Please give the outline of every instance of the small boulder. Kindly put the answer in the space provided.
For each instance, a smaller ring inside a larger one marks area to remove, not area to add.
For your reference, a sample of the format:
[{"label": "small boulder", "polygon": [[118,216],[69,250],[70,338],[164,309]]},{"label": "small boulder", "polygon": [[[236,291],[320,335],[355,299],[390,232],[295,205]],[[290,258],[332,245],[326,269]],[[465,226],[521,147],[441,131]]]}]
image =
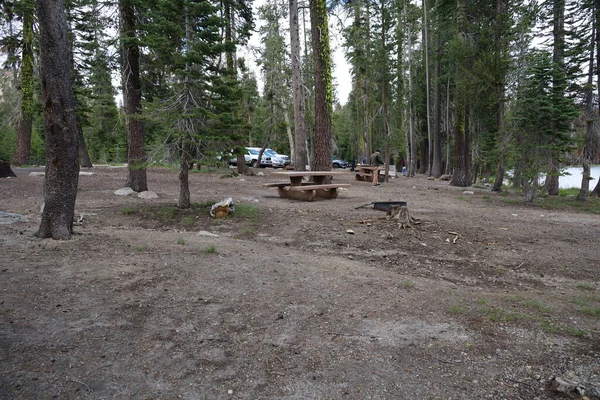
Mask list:
[{"label": "small boulder", "polygon": [[138,198],[147,199],[157,199],[160,197],[154,192],[148,191],[144,191],[137,194]]},{"label": "small boulder", "polygon": [[196,236],[215,237],[219,237],[219,235],[208,231],[199,231],[196,234]]},{"label": "small boulder", "polygon": [[129,187],[125,187],[120,189],[119,189],[113,193],[116,195],[119,196],[128,196],[133,194],[136,193],[134,190]]}]

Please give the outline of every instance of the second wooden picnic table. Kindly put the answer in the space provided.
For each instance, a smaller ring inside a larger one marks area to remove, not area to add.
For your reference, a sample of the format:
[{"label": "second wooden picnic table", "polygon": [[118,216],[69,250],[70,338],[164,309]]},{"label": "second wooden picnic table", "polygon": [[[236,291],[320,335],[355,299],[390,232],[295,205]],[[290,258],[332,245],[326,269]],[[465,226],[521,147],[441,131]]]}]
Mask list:
[{"label": "second wooden picnic table", "polygon": [[[351,187],[349,184],[340,184],[326,183],[327,177],[331,177],[344,174],[344,172],[338,171],[279,171],[271,173],[274,175],[289,177],[289,182],[268,183],[265,186],[278,188],[279,196],[283,198],[291,198],[300,200],[311,201],[318,197],[328,199],[334,199],[337,197],[339,188]],[[312,178],[312,182],[307,182],[303,180],[306,178]]]},{"label": "second wooden picnic table", "polygon": [[356,166],[355,178],[359,181],[367,181],[372,182],[375,171],[379,174],[383,173],[382,172],[379,168],[380,167],[374,166],[361,164],[361,165]]}]

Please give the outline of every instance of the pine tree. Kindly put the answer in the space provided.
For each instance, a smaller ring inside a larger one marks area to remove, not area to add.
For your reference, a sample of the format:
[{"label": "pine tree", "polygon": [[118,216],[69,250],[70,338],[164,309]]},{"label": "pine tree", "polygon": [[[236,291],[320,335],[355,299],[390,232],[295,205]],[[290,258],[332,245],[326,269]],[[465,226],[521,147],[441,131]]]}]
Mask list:
[{"label": "pine tree", "polygon": [[517,132],[515,132],[515,143],[518,149],[517,160],[523,181],[526,202],[533,202],[537,193],[539,176],[543,169],[555,154],[559,154],[569,149],[572,144],[569,134],[570,128],[568,124],[557,124],[557,121],[569,121],[577,116],[577,110],[572,102],[563,96],[557,95],[552,85],[556,73],[554,64],[549,53],[544,51],[533,51],[529,58],[528,69],[524,84],[520,89],[516,100],[515,109]]},{"label": "pine tree", "polygon": [[331,68],[331,56],[326,1],[324,0],[309,0],[311,20],[312,43],[313,51],[315,84],[314,82],[315,102],[315,126],[313,170],[330,170],[332,166],[331,161],[332,154],[331,143],[332,136],[331,127],[331,119],[333,103],[333,94]]},{"label": "pine tree", "polygon": [[291,85],[290,78],[290,57],[279,20],[284,16],[284,9],[280,7],[276,1],[272,1],[259,8],[259,18],[265,21],[259,32],[264,47],[260,51],[260,63],[264,86],[263,102],[267,112],[267,118],[261,128],[267,134],[260,143],[263,147],[274,147],[278,149],[293,148],[293,138],[287,138],[286,131],[289,126],[289,111],[291,100],[291,95],[289,89]]},{"label": "pine tree", "polygon": [[41,238],[51,238],[61,240],[70,239],[73,229],[73,221],[77,191],[79,170],[78,159],[78,138],[74,97],[73,99],[70,61],[65,8],[62,0],[38,0],[38,12],[40,28],[40,41],[41,79],[46,127],[46,169],[44,193],[44,205],[40,226],[36,235]]},{"label": "pine tree", "polygon": [[31,146],[33,117],[34,87],[34,32],[33,28],[34,22],[34,11],[35,5],[33,1],[29,0],[22,0],[17,3],[22,22],[21,49],[21,61],[19,77],[19,84],[21,91],[21,103],[20,101],[21,113],[17,130],[17,142],[14,156],[13,157],[13,164],[18,166],[29,163]]},{"label": "pine tree", "polygon": [[299,170],[303,170],[308,163],[308,154],[307,150],[304,98],[302,87],[301,61],[299,29],[298,4],[298,0],[289,0],[290,24],[290,42],[291,52],[292,88],[294,107],[294,130],[295,138],[294,145],[290,150],[294,169]]},{"label": "pine tree", "polygon": [[136,11],[137,5],[135,0],[119,0],[120,20],[120,35],[122,58],[121,65],[124,106],[127,122],[127,129],[128,149],[127,153],[128,169],[127,186],[138,192],[148,191],[144,149],[144,127],[140,114],[142,110],[142,92],[140,62],[140,49],[138,20]]}]

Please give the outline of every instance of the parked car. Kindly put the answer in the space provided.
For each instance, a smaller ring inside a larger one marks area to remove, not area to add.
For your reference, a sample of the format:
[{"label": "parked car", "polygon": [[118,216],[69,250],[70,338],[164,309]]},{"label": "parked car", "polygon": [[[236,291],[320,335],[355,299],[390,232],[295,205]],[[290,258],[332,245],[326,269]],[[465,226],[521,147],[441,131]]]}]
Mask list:
[{"label": "parked car", "polygon": [[334,169],[338,168],[342,168],[344,169],[348,167],[348,162],[347,162],[336,157],[335,156],[332,160],[333,167]]},{"label": "parked car", "polygon": [[270,157],[271,161],[271,166],[274,168],[282,168],[288,165],[290,165],[291,162],[289,156],[280,154],[273,150],[274,149],[267,148],[266,150],[265,148],[265,153]]},{"label": "parked car", "polygon": [[[244,156],[246,164],[252,167],[256,166],[258,162],[258,158],[259,152],[262,148],[250,147],[246,147],[245,150]],[[265,151],[262,156],[261,163],[260,167],[264,168],[272,165],[271,158]],[[237,157],[229,160],[229,165],[233,166],[237,166]]]}]

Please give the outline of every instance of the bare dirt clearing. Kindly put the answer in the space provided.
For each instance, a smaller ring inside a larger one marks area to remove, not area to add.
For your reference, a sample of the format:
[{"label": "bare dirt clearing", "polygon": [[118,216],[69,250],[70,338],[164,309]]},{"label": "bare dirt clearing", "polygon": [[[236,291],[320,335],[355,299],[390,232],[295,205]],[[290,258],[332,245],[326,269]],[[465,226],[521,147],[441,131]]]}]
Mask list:
[{"label": "bare dirt clearing", "polygon": [[[117,168],[93,168],[94,176],[80,176],[76,213],[85,217],[72,241],[61,242],[33,238],[39,223],[44,178],[24,176],[0,180],[0,211],[25,215],[29,221],[0,226],[0,398],[377,399],[523,399],[582,398],[550,391],[547,384],[554,375],[579,382],[588,398],[600,398],[600,292],[598,239],[600,232],[600,215],[548,210],[476,188],[472,196],[443,182],[401,177],[374,189],[368,182],[357,182],[349,171],[334,181],[353,184],[336,199],[307,202],[279,199],[276,190],[260,186],[274,179],[266,175],[221,179],[222,173],[191,173],[193,210],[175,210],[178,188],[177,171],[149,169],[148,184],[161,198],[155,201],[112,194],[124,185],[127,171]],[[420,218],[421,224],[404,230],[379,211],[356,207],[376,201],[407,201],[411,215]],[[209,204],[232,196],[238,210],[229,219],[215,220],[208,216]]]}]

